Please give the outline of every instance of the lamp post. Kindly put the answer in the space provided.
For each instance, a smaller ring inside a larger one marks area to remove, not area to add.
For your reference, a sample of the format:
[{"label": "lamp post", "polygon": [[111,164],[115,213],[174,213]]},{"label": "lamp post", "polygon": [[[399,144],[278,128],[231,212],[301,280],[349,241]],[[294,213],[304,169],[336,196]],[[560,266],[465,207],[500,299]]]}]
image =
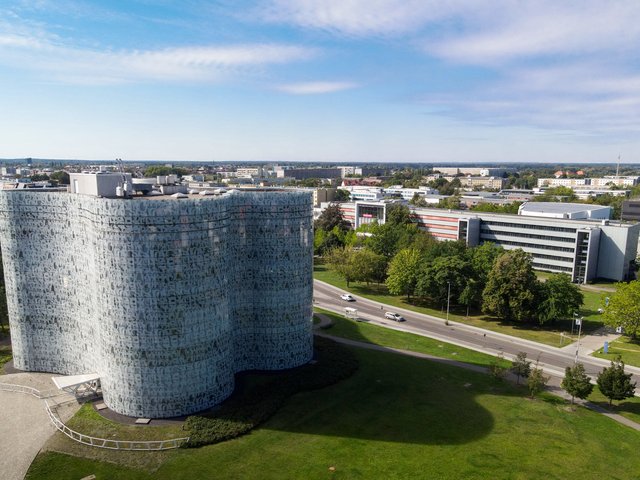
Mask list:
[{"label": "lamp post", "polygon": [[448,283],[448,290],[447,305],[446,322],[448,326],[449,316],[450,298],[450,282],[446,282]]},{"label": "lamp post", "polygon": [[576,318],[575,322],[579,327],[578,339],[576,348],[575,361],[574,363],[577,364],[578,360],[580,344],[580,339],[581,331],[582,321],[584,317],[578,317],[580,318]]}]

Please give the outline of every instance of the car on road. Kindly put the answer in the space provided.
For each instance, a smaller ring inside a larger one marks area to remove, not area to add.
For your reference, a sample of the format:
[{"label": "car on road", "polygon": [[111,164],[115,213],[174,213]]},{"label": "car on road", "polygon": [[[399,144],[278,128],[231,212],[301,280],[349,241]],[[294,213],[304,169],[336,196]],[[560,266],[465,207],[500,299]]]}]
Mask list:
[{"label": "car on road", "polygon": [[340,297],[341,299],[346,301],[351,302],[355,301],[355,299],[352,295],[348,294],[342,294]]},{"label": "car on road", "polygon": [[385,312],[385,318],[393,320],[397,322],[404,322],[405,320],[405,318],[400,315],[400,314],[392,312]]}]

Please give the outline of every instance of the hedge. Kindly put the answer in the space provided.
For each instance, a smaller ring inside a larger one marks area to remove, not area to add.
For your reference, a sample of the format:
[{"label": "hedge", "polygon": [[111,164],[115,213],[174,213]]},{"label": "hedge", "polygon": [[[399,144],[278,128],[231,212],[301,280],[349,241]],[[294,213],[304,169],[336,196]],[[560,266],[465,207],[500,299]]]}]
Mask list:
[{"label": "hedge", "polygon": [[220,442],[234,438],[244,434],[263,423],[279,410],[287,399],[296,393],[318,389],[331,385],[351,376],[358,368],[357,358],[349,349],[331,340],[321,337],[315,337],[315,361],[300,367],[280,372],[238,374],[236,390],[232,396],[210,413],[188,417],[184,427],[189,433],[190,438],[184,447],[196,447]]}]

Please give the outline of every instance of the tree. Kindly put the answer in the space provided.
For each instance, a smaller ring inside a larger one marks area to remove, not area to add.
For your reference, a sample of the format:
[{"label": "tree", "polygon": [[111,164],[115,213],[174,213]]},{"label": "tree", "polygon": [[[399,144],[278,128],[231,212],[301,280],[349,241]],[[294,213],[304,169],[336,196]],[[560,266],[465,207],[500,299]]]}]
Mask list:
[{"label": "tree", "polygon": [[624,363],[619,355],[615,360],[611,361],[611,367],[604,367],[597,377],[597,384],[600,390],[609,400],[609,405],[611,405],[613,400],[623,400],[634,396],[636,384],[631,382],[632,375],[624,373]]},{"label": "tree", "polygon": [[408,300],[414,293],[418,279],[422,261],[422,257],[418,251],[414,249],[402,249],[393,258],[389,266],[388,275],[386,282],[389,292],[395,295],[406,295]]},{"label": "tree", "polygon": [[399,250],[410,247],[414,240],[421,232],[415,224],[409,224],[399,225],[391,223],[374,224],[369,231],[373,235],[367,239],[366,244],[370,249],[376,253],[383,255],[389,259],[396,255]]},{"label": "tree", "polygon": [[363,281],[367,283],[372,282],[380,283],[384,282],[386,276],[387,262],[386,258],[382,255],[376,253],[366,248],[354,252],[352,260],[354,264],[355,276],[355,280],[359,281]]},{"label": "tree", "polygon": [[355,257],[353,248],[347,247],[336,247],[329,251],[325,256],[325,260],[331,269],[343,277],[346,282],[348,288],[351,281],[355,281],[357,277],[357,267],[353,257]]},{"label": "tree", "polygon": [[531,398],[534,398],[539,392],[543,390],[550,378],[549,376],[545,376],[542,369],[538,368],[536,363],[536,367],[533,368],[527,380],[527,385],[529,389]]},{"label": "tree", "polygon": [[48,175],[44,174],[34,174],[36,175],[31,175],[31,181],[35,182],[40,181],[45,181],[49,180],[50,177]]},{"label": "tree", "polygon": [[530,376],[531,370],[531,362],[527,360],[527,356],[526,352],[519,352],[516,357],[516,358],[512,363],[511,371],[517,376],[517,384],[519,385],[520,378],[526,378]]},{"label": "tree", "polygon": [[561,387],[571,395],[571,404],[575,403],[573,398],[577,397],[583,400],[587,398],[592,392],[593,386],[590,382],[591,378],[585,373],[584,365],[581,363],[577,363],[572,367],[568,366],[565,370],[565,375],[561,383]]},{"label": "tree", "polygon": [[605,324],[614,327],[622,326],[625,332],[635,339],[640,325],[640,281],[636,280],[628,283],[616,283],[616,292],[610,295],[608,302],[602,305],[604,310],[603,317]]},{"label": "tree", "polygon": [[386,223],[392,225],[407,225],[412,223],[411,218],[411,213],[408,207],[404,205],[397,203],[393,203],[387,207],[386,216]]},{"label": "tree", "polygon": [[56,171],[49,176],[50,180],[58,182],[58,184],[63,185],[69,185],[70,183],[70,177],[68,173],[64,171]]},{"label": "tree", "polygon": [[484,313],[495,316],[503,320],[513,320],[521,322],[528,321],[536,317],[539,283],[533,270],[531,256],[520,249],[507,251],[497,259],[494,266],[488,276],[486,286],[483,291],[483,298],[482,309]]},{"label": "tree", "polygon": [[498,356],[493,358],[489,366],[489,371],[492,376],[497,380],[503,380],[506,375],[508,369],[504,365],[504,357],[502,351]]},{"label": "tree", "polygon": [[538,308],[538,319],[541,324],[550,321],[554,321],[563,318],[571,317],[583,304],[584,297],[579,287],[571,282],[571,278],[565,274],[553,274],[544,282],[540,284],[541,296],[541,301]]},{"label": "tree", "polygon": [[347,190],[342,189],[338,188],[335,194],[334,201],[339,202],[344,201],[348,201],[350,198],[350,192]]},{"label": "tree", "polygon": [[418,207],[427,207],[428,205],[424,197],[425,196],[420,195],[416,192],[413,196],[409,202],[412,205]]},{"label": "tree", "polygon": [[423,268],[416,287],[416,295],[437,301],[442,304],[446,303],[449,297],[457,303],[461,294],[467,286],[472,273],[472,268],[464,256],[443,256],[435,258],[432,263]]},{"label": "tree", "polygon": [[314,228],[324,230],[328,232],[332,230],[337,226],[340,231],[346,232],[350,228],[350,224],[344,218],[340,206],[337,204],[330,204],[320,215],[314,223]]}]

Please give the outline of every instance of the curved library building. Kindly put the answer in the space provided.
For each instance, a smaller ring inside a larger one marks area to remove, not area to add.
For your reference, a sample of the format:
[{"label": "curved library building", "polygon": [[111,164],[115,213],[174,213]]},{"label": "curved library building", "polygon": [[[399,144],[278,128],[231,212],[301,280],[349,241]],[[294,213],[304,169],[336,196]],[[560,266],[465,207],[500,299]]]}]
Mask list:
[{"label": "curved library building", "polygon": [[[237,191],[206,195],[200,194],[148,195],[131,198],[112,198],[94,187],[109,181],[113,174],[93,174],[92,179],[73,175],[70,192],[10,190],[0,191],[0,232],[15,368],[69,375],[93,374],[99,377],[105,405],[120,414],[150,418],[165,418],[199,412],[223,401],[234,389],[234,373],[251,369],[272,370],[292,368],[308,362],[312,356],[312,205],[310,193],[297,191]],[[94,186],[87,189],[75,177]]]}]

